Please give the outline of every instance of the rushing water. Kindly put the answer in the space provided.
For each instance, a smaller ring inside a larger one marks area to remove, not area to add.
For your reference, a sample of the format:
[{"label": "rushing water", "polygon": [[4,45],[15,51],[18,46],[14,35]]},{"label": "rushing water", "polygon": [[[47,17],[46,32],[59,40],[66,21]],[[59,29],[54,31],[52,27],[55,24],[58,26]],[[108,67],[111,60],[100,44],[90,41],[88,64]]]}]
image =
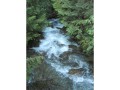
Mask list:
[{"label": "rushing water", "polygon": [[[55,71],[56,72],[58,72],[59,77],[63,78],[67,78],[72,81],[72,87],[70,86],[71,89],[67,89],[70,90],[93,90],[93,83],[94,85],[93,78],[93,73],[90,72],[90,65],[86,62],[85,61],[83,57],[82,59],[82,56],[73,52],[74,48],[70,48],[70,45],[75,46],[76,48],[80,45],[75,44],[77,43],[71,42],[69,41],[69,37],[67,36],[62,32],[61,32],[60,28],[64,27],[62,26],[64,25],[60,24],[58,19],[53,19],[49,21],[53,24],[53,27],[47,27],[43,30],[44,38],[44,39],[40,41],[40,43],[39,47],[34,47],[33,49],[37,52],[41,53],[45,53],[46,57],[46,63],[52,67]],[[68,58],[63,58],[66,56]],[[65,54],[68,53],[67,55]],[[57,90],[56,88],[55,90]]]}]

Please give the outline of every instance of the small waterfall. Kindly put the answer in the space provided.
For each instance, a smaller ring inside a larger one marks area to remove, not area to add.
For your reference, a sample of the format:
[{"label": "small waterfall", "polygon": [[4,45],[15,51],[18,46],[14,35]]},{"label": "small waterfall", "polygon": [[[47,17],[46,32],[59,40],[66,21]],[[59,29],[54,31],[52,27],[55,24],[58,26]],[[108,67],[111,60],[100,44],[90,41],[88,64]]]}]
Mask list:
[{"label": "small waterfall", "polygon": [[[73,86],[71,90],[93,90],[93,86],[94,82],[93,78],[93,74],[90,72],[89,65],[87,62],[85,62],[84,58],[80,57],[82,56],[73,52],[74,48],[70,48],[70,44],[71,45],[77,48],[79,45],[75,44],[77,43],[71,42],[69,41],[69,37],[64,34],[60,29],[64,27],[63,26],[59,21],[58,19],[53,19],[49,21],[53,24],[53,27],[46,27],[43,31],[44,35],[44,39],[40,41],[40,43],[39,47],[33,47],[33,49],[37,52],[42,53],[44,52],[46,56],[46,60],[45,60],[48,64],[54,68],[56,72],[58,72],[60,77],[68,78],[73,82]],[[66,56],[68,58],[63,58]],[[68,55],[65,54],[67,53]]]}]

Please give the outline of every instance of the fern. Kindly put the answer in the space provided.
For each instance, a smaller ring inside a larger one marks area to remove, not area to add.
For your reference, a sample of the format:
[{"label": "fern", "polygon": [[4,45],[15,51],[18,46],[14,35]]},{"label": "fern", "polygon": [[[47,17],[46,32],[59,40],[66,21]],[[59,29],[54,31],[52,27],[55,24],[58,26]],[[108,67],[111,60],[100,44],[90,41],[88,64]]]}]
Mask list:
[{"label": "fern", "polygon": [[27,58],[27,80],[31,79],[30,78],[30,75],[34,69],[40,65],[43,61],[44,60],[43,56],[35,56],[33,57]]},{"label": "fern", "polygon": [[50,14],[52,11],[51,7],[52,9],[52,5],[50,1],[51,0],[27,0],[27,45],[28,47],[29,43],[33,42],[39,38],[41,37],[39,36],[41,36],[39,32],[44,28],[42,27],[45,27],[48,23],[47,24],[47,19],[50,15]]},{"label": "fern", "polygon": [[93,0],[52,0],[53,2],[53,6],[58,13],[59,17],[60,15],[61,21],[64,25],[65,25],[68,36],[69,35],[73,37],[79,42],[84,53],[89,54],[93,53],[93,33],[94,35],[93,27],[93,23],[94,19],[93,14]]}]

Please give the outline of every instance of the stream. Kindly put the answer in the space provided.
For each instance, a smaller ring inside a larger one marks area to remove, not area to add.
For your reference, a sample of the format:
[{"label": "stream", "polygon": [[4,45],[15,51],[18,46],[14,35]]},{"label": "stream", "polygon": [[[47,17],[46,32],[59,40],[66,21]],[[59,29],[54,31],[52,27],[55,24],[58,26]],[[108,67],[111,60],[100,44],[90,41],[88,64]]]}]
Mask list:
[{"label": "stream", "polygon": [[[88,63],[85,57],[80,53],[79,49],[78,49],[80,45],[79,45],[76,43],[71,41],[69,36],[65,35],[63,31],[62,33],[61,27],[62,29],[64,25],[60,23],[58,19],[51,19],[50,22],[52,23],[52,27],[47,27],[43,30],[44,38],[45,39],[40,40],[40,44],[39,47],[33,47],[32,49],[36,52],[44,55],[45,59],[44,63],[35,71],[34,70],[33,76],[31,80],[40,82],[39,81],[42,79],[52,80],[48,85],[46,85],[50,87],[47,89],[41,89],[37,87],[37,89],[28,89],[31,90],[93,90],[94,86],[93,67],[92,65]],[[31,83],[31,82],[32,81],[28,82]]]}]

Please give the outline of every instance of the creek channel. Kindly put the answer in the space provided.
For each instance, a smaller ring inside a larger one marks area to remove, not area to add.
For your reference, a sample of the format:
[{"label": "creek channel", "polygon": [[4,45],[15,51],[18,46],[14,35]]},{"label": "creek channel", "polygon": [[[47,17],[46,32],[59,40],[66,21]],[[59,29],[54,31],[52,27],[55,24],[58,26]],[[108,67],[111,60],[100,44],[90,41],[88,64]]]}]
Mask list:
[{"label": "creek channel", "polygon": [[[64,32],[60,29],[64,27],[64,25],[60,23],[58,19],[50,19],[52,20],[48,21],[52,23],[52,27],[47,27],[43,30],[44,38],[45,39],[40,40],[40,44],[39,47],[33,47],[32,49],[36,52],[44,55],[45,59],[43,64],[35,71],[34,72],[33,78],[32,78],[30,83],[33,81],[41,82],[39,81],[42,79],[52,80],[52,82],[48,82],[48,87],[50,88],[41,89],[37,87],[36,89],[28,89],[31,90],[93,90],[94,83],[93,72],[93,66],[87,62],[86,58],[80,53],[78,48],[79,48],[80,45],[79,45],[73,41],[74,42],[70,41],[70,37],[64,34]],[[34,81],[33,79],[34,77]]]}]

